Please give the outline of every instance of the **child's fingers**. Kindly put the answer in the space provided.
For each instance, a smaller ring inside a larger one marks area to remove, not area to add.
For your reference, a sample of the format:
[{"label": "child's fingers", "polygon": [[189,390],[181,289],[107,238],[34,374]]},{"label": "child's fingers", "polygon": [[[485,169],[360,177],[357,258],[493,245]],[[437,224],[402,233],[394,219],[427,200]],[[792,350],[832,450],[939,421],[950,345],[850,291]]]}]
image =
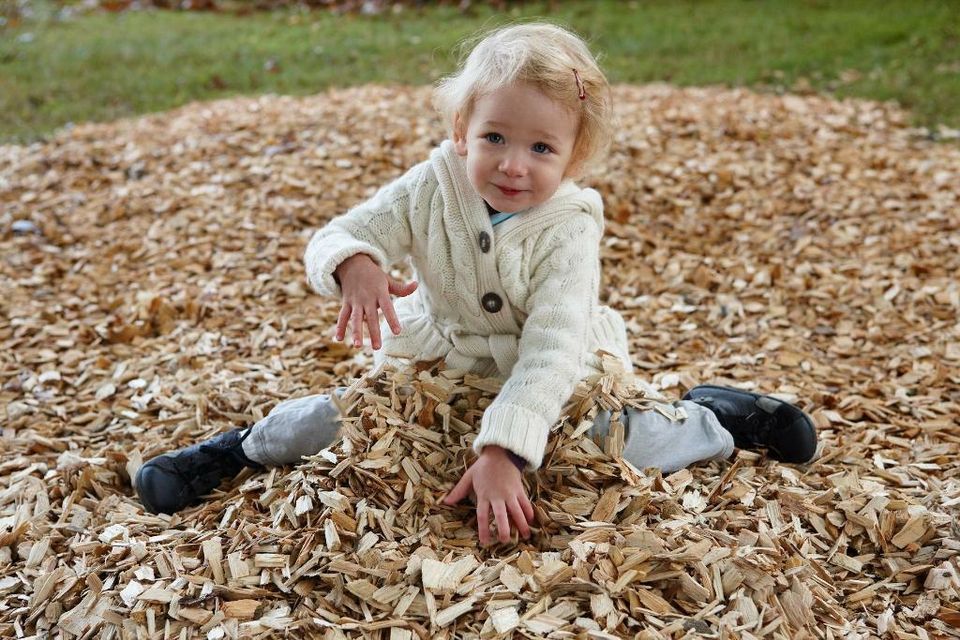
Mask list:
[{"label": "child's fingers", "polygon": [[372,303],[365,311],[368,329],[371,340],[371,345],[374,350],[380,349],[381,344],[381,338],[379,324],[379,315],[376,303]]},{"label": "child's fingers", "polygon": [[489,510],[489,502],[484,499],[479,502],[477,506],[477,522],[479,539],[482,546],[486,546],[490,543]]},{"label": "child's fingers", "polygon": [[519,495],[518,501],[523,513],[525,515],[527,523],[533,523],[535,516],[533,506],[525,492]]},{"label": "child's fingers", "polygon": [[388,280],[388,292],[392,295],[403,297],[410,295],[417,289],[418,284],[415,280],[407,283],[402,283],[392,278]]},{"label": "child's fingers", "polygon": [[380,299],[380,305],[383,310],[384,315],[394,335],[399,335],[401,331],[401,326],[389,296],[385,296]]},{"label": "child's fingers", "polygon": [[465,498],[472,488],[469,472],[463,475],[460,480],[455,486],[447,495],[443,500],[444,504],[453,505]]},{"label": "child's fingers", "polygon": [[524,512],[518,500],[514,498],[508,501],[507,506],[511,517],[521,537],[525,539],[529,537],[530,533],[530,529]]},{"label": "child's fingers", "polygon": [[351,313],[351,307],[348,303],[344,303],[340,311],[336,327],[336,340],[341,341],[344,339],[349,322]]},{"label": "child's fingers", "polygon": [[355,306],[352,311],[352,316],[353,334],[352,334],[354,346],[358,348],[362,346],[363,335],[363,331],[362,327],[363,323],[363,309],[359,306]]},{"label": "child's fingers", "polygon": [[498,531],[498,540],[503,543],[509,542],[510,538],[510,527],[506,504],[501,501],[497,501],[492,504]]}]

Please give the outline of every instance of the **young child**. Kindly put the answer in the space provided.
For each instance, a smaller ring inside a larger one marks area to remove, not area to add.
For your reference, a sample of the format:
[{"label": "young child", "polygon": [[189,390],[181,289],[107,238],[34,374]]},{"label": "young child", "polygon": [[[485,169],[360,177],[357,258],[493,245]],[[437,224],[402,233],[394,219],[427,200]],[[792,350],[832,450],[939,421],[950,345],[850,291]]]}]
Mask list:
[{"label": "young child", "polygon": [[[630,369],[625,326],[618,313],[598,303],[600,239],[604,225],[600,195],[571,181],[607,148],[612,129],[610,87],[582,39],[550,24],[522,24],[495,30],[477,44],[459,70],[436,86],[435,102],[450,128],[450,137],[423,162],[358,206],[316,231],[304,255],[308,280],[318,293],[343,299],[335,335],[342,340],[349,330],[354,346],[361,347],[365,325],[377,361],[444,359],[449,367],[504,379],[501,391],[485,411],[474,447],[478,457],[444,500],[451,505],[475,492],[480,543],[491,542],[491,516],[500,541],[508,541],[512,526],[525,538],[534,513],[521,481],[521,471],[539,468],[550,429],[579,380],[597,366],[597,349],[616,355]],[[806,463],[816,452],[813,422],[800,409],[774,398],[726,388],[697,387],[675,405],[683,422],[675,422],[655,411],[627,411],[624,457],[638,468],[679,469],[697,461],[728,457],[736,447],[766,447],[776,460]],[[246,466],[292,464],[332,443],[338,432],[338,413],[328,395],[317,395],[283,402],[252,428],[231,431],[185,449],[154,458],[141,467],[134,484],[148,511],[172,513],[189,505]],[[383,270],[408,257],[418,280],[404,284],[391,279]],[[602,418],[594,428],[601,433],[608,427]]]}]

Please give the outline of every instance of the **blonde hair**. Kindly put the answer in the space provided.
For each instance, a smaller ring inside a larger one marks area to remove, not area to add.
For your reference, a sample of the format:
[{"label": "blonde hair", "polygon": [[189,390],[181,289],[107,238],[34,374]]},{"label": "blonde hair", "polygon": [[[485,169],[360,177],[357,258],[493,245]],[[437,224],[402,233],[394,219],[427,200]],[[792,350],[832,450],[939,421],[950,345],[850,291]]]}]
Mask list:
[{"label": "blonde hair", "polygon": [[434,104],[453,133],[456,115],[463,124],[469,119],[477,99],[503,86],[516,82],[530,83],[551,99],[579,114],[579,126],[570,165],[577,173],[606,150],[612,136],[612,104],[609,84],[583,39],[564,28],[549,23],[525,23],[500,28],[483,35],[455,73],[443,78],[434,89]]}]

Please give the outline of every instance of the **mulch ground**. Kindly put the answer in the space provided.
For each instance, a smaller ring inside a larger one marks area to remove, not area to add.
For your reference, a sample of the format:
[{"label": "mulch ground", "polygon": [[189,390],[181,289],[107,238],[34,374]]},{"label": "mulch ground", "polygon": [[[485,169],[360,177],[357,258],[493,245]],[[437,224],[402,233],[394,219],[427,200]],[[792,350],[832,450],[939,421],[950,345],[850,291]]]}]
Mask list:
[{"label": "mulch ground", "polygon": [[[928,638],[960,635],[960,321],[960,149],[920,138],[897,109],[877,103],[650,86],[616,88],[620,124],[612,153],[586,180],[604,195],[609,223],[602,250],[605,300],[626,316],[637,374],[673,398],[698,383],[727,384],[779,394],[809,410],[820,428],[821,456],[809,466],[782,465],[751,451],[669,475],[634,470],[617,458],[617,434],[602,444],[580,437],[597,407],[641,402],[629,377],[613,369],[581,386],[558,424],[542,472],[527,479],[538,513],[532,540],[479,549],[470,510],[436,504],[470,460],[469,440],[497,384],[434,367],[369,373],[371,355],[333,342],[337,303],[309,293],[300,257],[312,231],[424,157],[444,136],[424,89],[374,88],[339,90],[304,99],[270,97],[199,104],[141,119],[73,128],[40,145],[0,147],[0,413],[0,633],[5,637],[448,637],[855,637]],[[144,459],[236,426],[252,424],[280,400],[351,383],[343,441],[301,466],[243,475],[203,504],[172,517],[144,514],[129,480]]]}]

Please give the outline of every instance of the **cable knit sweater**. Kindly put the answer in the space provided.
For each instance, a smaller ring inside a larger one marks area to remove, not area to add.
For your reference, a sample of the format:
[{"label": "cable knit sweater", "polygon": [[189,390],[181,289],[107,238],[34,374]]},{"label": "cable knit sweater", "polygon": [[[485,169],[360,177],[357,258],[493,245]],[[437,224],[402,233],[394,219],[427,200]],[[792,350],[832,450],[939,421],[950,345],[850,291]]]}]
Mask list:
[{"label": "cable knit sweater", "polygon": [[382,189],[371,199],[335,219],[314,234],[305,252],[307,278],[318,294],[340,296],[340,290],[332,275],[341,261],[360,252],[370,255],[382,268],[409,257],[420,287],[413,295],[394,301],[403,332],[396,336],[382,323],[383,348],[375,353],[375,363],[396,359],[425,360],[444,358],[448,367],[505,379],[501,391],[486,410],[474,446],[478,454],[485,445],[497,444],[525,459],[530,470],[540,467],[550,429],[578,381],[595,367],[598,348],[615,355],[630,369],[624,322],[616,312],[599,304],[599,243],[603,228],[602,202],[598,193],[565,180],[548,202],[522,212],[494,228],[484,201],[469,183],[463,161],[448,140],[430,154],[430,158]]}]

